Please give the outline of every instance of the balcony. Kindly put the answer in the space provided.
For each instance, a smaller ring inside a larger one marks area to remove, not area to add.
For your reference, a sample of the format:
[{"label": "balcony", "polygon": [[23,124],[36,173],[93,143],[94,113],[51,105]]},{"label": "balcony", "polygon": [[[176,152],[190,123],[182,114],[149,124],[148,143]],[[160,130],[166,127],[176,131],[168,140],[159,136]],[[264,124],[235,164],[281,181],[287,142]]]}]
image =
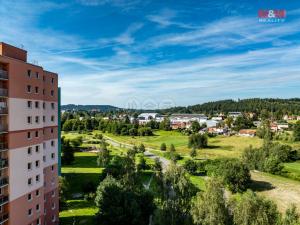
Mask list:
[{"label": "balcony", "polygon": [[2,196],[4,197],[0,197],[0,206],[4,205],[4,204],[8,203],[9,198],[7,197],[9,196]]},{"label": "balcony", "polygon": [[7,220],[8,222],[9,214],[7,213],[3,213],[5,214],[0,215],[0,225],[4,224]]},{"label": "balcony", "polygon": [[9,150],[8,149],[8,144],[4,142],[0,142],[0,152],[3,151]]},{"label": "balcony", "polygon": [[8,108],[6,107],[0,107],[0,116],[2,114],[3,115],[7,115],[8,113]]},{"label": "balcony", "polygon": [[8,80],[8,72],[4,70],[0,69],[0,79],[4,80]]},{"label": "balcony", "polygon": [[0,88],[0,97],[7,97],[8,95],[8,90],[4,88]]},{"label": "balcony", "polygon": [[0,181],[0,188],[2,188],[4,186],[8,185],[8,178],[1,178]]},{"label": "balcony", "polygon": [[0,124],[0,133],[7,133],[8,132],[8,128],[7,125]]},{"label": "balcony", "polygon": [[0,169],[3,169],[8,167],[8,159],[1,159],[0,157]]}]

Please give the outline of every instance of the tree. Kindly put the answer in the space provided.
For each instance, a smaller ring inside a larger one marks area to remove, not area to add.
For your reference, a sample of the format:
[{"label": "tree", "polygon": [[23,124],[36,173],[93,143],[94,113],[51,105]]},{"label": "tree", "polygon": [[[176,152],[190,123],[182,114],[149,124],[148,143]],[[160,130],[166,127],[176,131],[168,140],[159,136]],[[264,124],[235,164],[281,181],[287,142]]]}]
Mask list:
[{"label": "tree", "polygon": [[157,156],[154,160],[153,170],[157,173],[161,173],[162,171],[162,164],[158,157]]},{"label": "tree", "polygon": [[264,198],[255,194],[253,191],[248,191],[244,194],[243,194],[239,200],[233,200],[232,205],[233,216],[233,220],[235,225],[273,225],[278,224],[280,217],[276,204],[271,201]]},{"label": "tree", "polygon": [[232,128],[236,131],[238,131],[242,129],[247,129],[252,127],[253,126],[253,122],[249,119],[243,116],[238,116],[240,117],[237,117],[235,121],[233,122],[234,128]]},{"label": "tree", "polygon": [[201,134],[197,133],[198,134],[192,134],[189,136],[188,147],[191,148],[198,148],[196,149],[202,148],[206,148],[208,145],[208,139],[206,135],[205,134]]},{"label": "tree", "polygon": [[124,186],[118,181],[114,178],[108,176],[100,183],[97,189],[95,201],[98,210],[96,224],[99,225],[114,225],[119,224],[142,225],[149,225],[149,218],[152,213],[154,209],[153,196],[150,192],[142,190],[136,191],[128,189]]},{"label": "tree", "polygon": [[170,147],[170,152],[174,152],[172,153],[176,152],[176,150],[174,144],[171,144]]},{"label": "tree", "polygon": [[229,128],[231,128],[233,123],[233,118],[231,117],[227,117],[224,122],[225,122],[226,126]]},{"label": "tree", "polygon": [[190,217],[191,201],[192,197],[196,194],[196,188],[191,182],[189,177],[185,170],[181,167],[171,164],[167,170],[164,174],[163,181],[164,185],[162,203],[159,210],[156,211],[154,218],[154,224],[165,225],[174,225],[191,224],[191,215]]},{"label": "tree", "polygon": [[201,127],[198,121],[193,121],[191,125],[191,129],[193,133],[195,133],[200,132],[198,131],[202,128]]},{"label": "tree", "polygon": [[144,144],[141,143],[138,148],[138,150],[140,153],[144,153],[145,152],[145,148]]},{"label": "tree", "polygon": [[183,166],[187,172],[189,172],[191,174],[195,174],[197,171],[197,163],[195,161],[188,159],[190,160],[185,161],[184,166]]},{"label": "tree", "polygon": [[294,123],[293,133],[295,142],[296,141],[300,141],[300,121],[297,121],[295,125]]},{"label": "tree", "polygon": [[287,209],[285,213],[285,217],[283,218],[282,225],[299,225],[300,223],[300,216],[298,212],[297,214],[297,210],[295,205],[294,204],[292,205]]},{"label": "tree", "polygon": [[226,203],[224,197],[224,191],[221,183],[216,180],[210,180],[206,183],[206,192],[199,192],[193,200],[192,204],[191,213],[193,221],[196,225],[227,225],[231,224],[230,221],[229,211],[226,206]]},{"label": "tree", "polygon": [[162,143],[160,147],[161,152],[162,151],[166,151],[167,148],[165,143]]},{"label": "tree", "polygon": [[74,122],[77,120],[74,119],[69,119],[71,120],[67,120],[63,123],[62,130],[68,132],[68,131],[72,131]]},{"label": "tree", "polygon": [[63,164],[68,165],[72,164],[75,159],[74,154],[74,150],[72,146],[70,145],[70,141],[67,139],[62,139],[62,160]]},{"label": "tree", "polygon": [[194,158],[197,156],[197,152],[195,147],[194,146],[191,150],[190,155],[193,159]]},{"label": "tree", "polygon": [[140,158],[139,156],[139,160],[137,164],[137,169],[138,171],[142,170],[146,170],[147,168],[147,164],[145,159],[142,155]]},{"label": "tree", "polygon": [[171,123],[169,119],[168,118],[164,118],[164,119],[160,124],[160,126],[159,126],[161,130],[169,131],[172,130],[171,125]]},{"label": "tree", "polygon": [[66,179],[65,177],[59,176],[59,206],[62,207],[66,205],[66,201],[68,197],[69,185],[69,184]]},{"label": "tree", "polygon": [[104,168],[108,166],[111,158],[110,156],[110,152],[107,148],[105,144],[104,143],[98,153],[97,164],[100,167],[104,167]]}]

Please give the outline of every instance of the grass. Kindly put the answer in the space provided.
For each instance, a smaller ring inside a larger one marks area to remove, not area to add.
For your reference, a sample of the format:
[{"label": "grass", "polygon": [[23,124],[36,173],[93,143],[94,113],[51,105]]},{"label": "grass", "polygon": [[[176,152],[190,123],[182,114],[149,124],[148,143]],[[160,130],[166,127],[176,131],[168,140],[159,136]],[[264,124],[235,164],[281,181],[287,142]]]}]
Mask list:
[{"label": "grass", "polygon": [[296,180],[299,180],[300,182],[300,161],[295,161],[297,162],[285,163],[284,164],[284,171],[286,172],[286,176]]},{"label": "grass", "polygon": [[[252,138],[248,137],[230,136],[231,137],[223,136],[217,136],[209,139],[208,143],[210,148],[198,150],[198,158],[208,158],[231,157],[239,157],[244,149],[249,146],[258,147],[262,145],[262,140],[256,137]],[[166,143],[167,147],[174,143],[176,149],[181,155],[185,156],[189,156],[190,150],[187,146],[188,146],[188,136],[184,135],[177,131],[156,131],[154,136],[142,137],[121,136],[105,133],[105,135],[119,142],[130,144],[138,145],[142,143],[147,147],[154,149],[159,150],[162,143]]]}]

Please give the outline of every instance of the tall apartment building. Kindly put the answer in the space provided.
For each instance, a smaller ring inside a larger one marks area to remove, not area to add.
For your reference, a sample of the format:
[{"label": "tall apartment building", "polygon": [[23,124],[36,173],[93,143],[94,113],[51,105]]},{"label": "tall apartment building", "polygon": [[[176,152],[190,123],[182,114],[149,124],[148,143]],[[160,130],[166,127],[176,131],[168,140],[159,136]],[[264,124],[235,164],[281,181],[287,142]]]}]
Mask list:
[{"label": "tall apartment building", "polygon": [[58,75],[54,73],[46,71],[41,67],[27,62],[27,53],[26,51],[4,43],[0,43],[0,160],[0,225],[53,225],[59,224],[58,219],[59,206],[58,179],[59,145],[58,132]]}]

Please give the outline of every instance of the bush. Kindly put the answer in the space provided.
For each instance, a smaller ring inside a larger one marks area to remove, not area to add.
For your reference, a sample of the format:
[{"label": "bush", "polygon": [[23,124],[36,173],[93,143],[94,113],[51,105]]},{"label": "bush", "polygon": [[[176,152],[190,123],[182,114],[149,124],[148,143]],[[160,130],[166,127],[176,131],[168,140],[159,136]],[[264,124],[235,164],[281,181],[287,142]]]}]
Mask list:
[{"label": "bush", "polygon": [[197,170],[197,163],[195,161],[191,160],[187,160],[184,164],[183,166],[186,170],[187,171],[191,174],[194,174],[192,175],[196,174]]},{"label": "bush", "polygon": [[196,149],[202,148],[206,148],[208,145],[208,139],[206,135],[204,134],[192,134],[189,136],[188,147],[191,148],[198,148]]},{"label": "bush", "polygon": [[165,143],[162,143],[160,147],[161,152],[162,151],[166,151],[167,148]]}]

